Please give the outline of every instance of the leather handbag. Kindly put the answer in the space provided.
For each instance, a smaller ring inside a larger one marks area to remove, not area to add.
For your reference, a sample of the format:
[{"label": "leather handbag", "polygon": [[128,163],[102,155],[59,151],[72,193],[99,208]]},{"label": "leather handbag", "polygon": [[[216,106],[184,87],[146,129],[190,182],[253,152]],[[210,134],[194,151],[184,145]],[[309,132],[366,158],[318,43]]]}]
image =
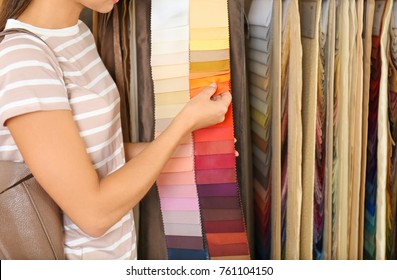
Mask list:
[{"label": "leather handbag", "polygon": [[[63,219],[61,210],[35,179],[25,164],[6,161],[0,161],[0,259],[23,260],[42,260],[65,259],[64,248]],[[22,29],[12,29],[0,33],[0,43],[6,34],[21,32],[27,33],[40,39],[37,35]]]},{"label": "leather handbag", "polygon": [[0,259],[25,260],[40,260],[65,259],[64,250],[64,241],[62,212],[56,204],[38,183],[24,163],[19,163],[4,161],[0,161]]}]

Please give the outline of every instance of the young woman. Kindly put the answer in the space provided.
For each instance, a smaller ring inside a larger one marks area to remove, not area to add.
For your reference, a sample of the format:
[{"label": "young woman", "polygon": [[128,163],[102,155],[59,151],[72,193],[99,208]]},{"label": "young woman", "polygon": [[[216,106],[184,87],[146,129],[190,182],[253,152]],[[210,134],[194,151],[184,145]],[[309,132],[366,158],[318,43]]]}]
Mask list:
[{"label": "young woman", "polygon": [[29,34],[9,34],[0,45],[0,161],[26,162],[36,179],[64,211],[65,252],[68,259],[136,259],[136,246],[132,209],[148,191],[184,136],[195,130],[222,122],[231,102],[231,95],[227,92],[212,98],[216,90],[216,84],[211,85],[189,102],[164,132],[150,144],[136,143],[123,144],[122,139],[119,109],[119,95],[115,85],[98,55],[92,34],[84,23],[78,20],[84,6],[100,13],[110,12],[117,0],[2,0],[3,4],[0,13],[0,30],[11,28],[24,28],[40,36],[47,44]]}]

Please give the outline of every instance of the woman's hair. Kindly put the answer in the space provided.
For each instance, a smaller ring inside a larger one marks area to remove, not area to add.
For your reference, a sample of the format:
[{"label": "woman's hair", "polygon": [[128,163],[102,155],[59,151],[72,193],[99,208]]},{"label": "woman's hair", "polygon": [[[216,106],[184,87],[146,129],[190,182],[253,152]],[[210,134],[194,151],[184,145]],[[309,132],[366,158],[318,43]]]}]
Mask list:
[{"label": "woman's hair", "polygon": [[25,10],[32,0],[0,0],[1,5],[0,10],[0,31],[4,30],[7,19],[19,17]]}]

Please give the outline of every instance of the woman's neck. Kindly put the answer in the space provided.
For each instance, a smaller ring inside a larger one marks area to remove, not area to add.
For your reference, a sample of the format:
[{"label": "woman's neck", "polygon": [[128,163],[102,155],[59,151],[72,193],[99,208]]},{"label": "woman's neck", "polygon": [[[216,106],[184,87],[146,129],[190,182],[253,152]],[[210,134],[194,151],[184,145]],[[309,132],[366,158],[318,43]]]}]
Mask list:
[{"label": "woman's neck", "polygon": [[60,29],[70,27],[77,24],[80,14],[83,8],[81,4],[76,3],[75,1],[49,0],[34,0],[28,7],[17,19],[21,21],[32,25],[37,27],[49,29]]}]

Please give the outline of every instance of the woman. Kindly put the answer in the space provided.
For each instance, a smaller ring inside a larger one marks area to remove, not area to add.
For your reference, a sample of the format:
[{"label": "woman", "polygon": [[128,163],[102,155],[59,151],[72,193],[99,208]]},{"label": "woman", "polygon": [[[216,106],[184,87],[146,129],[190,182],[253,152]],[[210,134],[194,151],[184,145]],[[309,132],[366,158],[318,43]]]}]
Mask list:
[{"label": "woman", "polygon": [[131,209],[140,201],[150,188],[184,136],[195,130],[216,124],[223,121],[231,101],[230,92],[212,97],[216,90],[216,84],[211,85],[189,102],[164,132],[150,144],[136,143],[123,144],[122,140],[119,109],[119,96],[115,85],[97,53],[93,37],[86,25],[78,19],[84,7],[103,13],[111,11],[117,0],[4,0],[0,16],[0,28],[24,28],[39,35],[47,44],[29,34],[9,34],[0,45],[0,160],[25,161],[33,174],[49,195],[54,199],[64,212],[65,252],[68,259],[136,259],[136,249],[133,217]]}]

